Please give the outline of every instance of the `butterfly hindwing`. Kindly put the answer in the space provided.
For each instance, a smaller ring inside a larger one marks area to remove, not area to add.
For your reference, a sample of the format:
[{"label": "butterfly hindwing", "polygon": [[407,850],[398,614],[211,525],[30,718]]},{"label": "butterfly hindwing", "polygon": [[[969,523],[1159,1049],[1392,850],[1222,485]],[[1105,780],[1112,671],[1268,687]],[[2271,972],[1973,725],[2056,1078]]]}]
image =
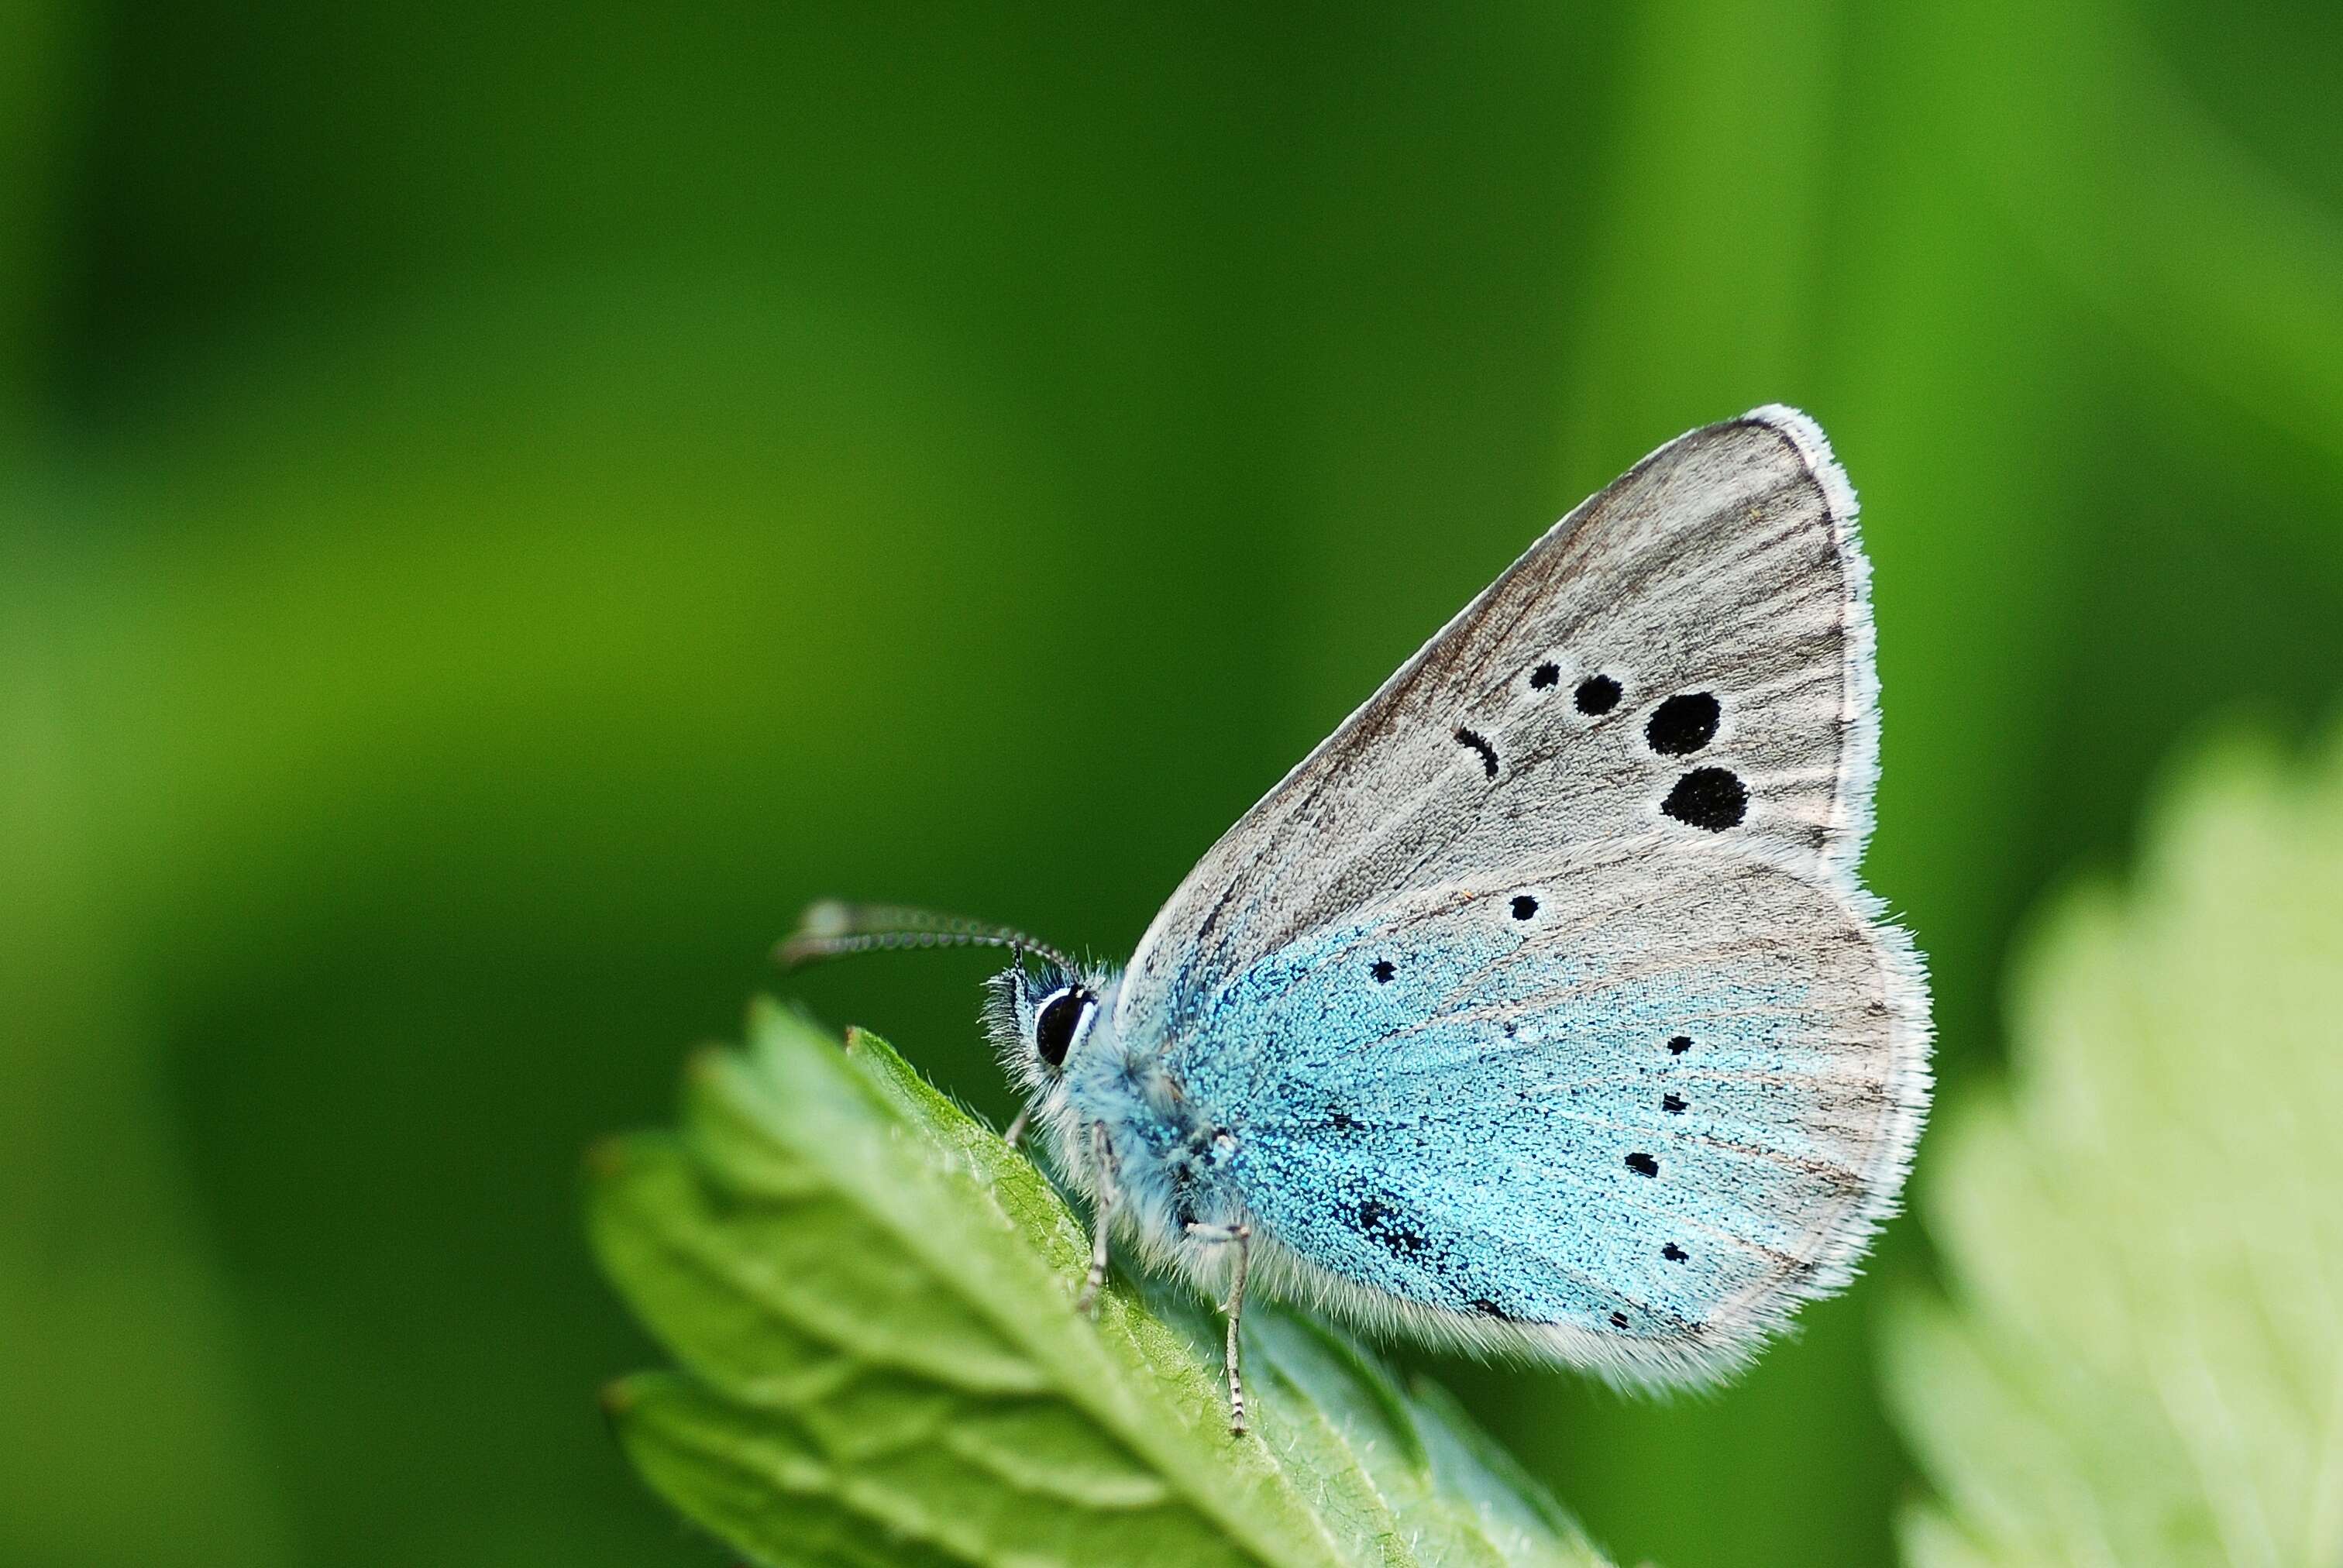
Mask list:
[{"label": "butterfly hindwing", "polygon": [[1926,1097],[1925,1001],[1909,946],[1823,885],[1765,858],[1649,835],[1549,854],[1510,869],[1379,899],[1250,966],[1220,992],[1204,1023],[1171,1057],[1174,1074],[1230,1121],[1247,1201],[1311,1287],[1373,1313],[1382,1302],[1467,1340],[1519,1339],[1630,1379],[1693,1375],[1734,1363],[1801,1298],[1838,1284],[1898,1186]]}]

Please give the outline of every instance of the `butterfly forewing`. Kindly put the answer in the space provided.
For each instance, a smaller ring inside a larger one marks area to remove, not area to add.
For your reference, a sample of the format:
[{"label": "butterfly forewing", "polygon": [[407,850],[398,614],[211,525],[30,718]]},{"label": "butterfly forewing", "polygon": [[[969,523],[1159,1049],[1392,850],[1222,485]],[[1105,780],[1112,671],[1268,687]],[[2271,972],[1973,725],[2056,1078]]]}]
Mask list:
[{"label": "butterfly forewing", "polygon": [[1853,496],[1815,427],[1800,415],[1771,408],[1671,441],[1557,524],[1213,846],[1162,910],[1135,955],[1121,1007],[1133,1027],[1173,1032],[1241,963],[1386,891],[1607,837],[1652,831],[1730,839],[1822,875],[1848,872],[1867,829],[1875,740],[1865,568],[1853,538]]}]

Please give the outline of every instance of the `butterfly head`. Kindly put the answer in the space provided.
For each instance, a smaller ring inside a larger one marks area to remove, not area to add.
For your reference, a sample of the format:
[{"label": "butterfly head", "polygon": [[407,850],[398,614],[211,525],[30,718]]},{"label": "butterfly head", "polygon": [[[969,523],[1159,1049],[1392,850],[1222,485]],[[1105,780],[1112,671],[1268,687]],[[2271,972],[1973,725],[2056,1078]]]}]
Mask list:
[{"label": "butterfly head", "polygon": [[1085,1060],[1103,1044],[1112,1029],[1109,1019],[1113,995],[1113,979],[1052,957],[1031,967],[1021,960],[988,981],[985,1029],[1010,1075],[1031,1094],[1044,1097],[1061,1081],[1071,1065]]}]

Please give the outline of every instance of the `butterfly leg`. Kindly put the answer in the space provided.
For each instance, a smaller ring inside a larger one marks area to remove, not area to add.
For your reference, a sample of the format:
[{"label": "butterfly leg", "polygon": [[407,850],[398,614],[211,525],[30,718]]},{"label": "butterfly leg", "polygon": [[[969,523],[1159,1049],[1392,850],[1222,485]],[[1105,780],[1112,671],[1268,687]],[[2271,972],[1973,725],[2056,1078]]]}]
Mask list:
[{"label": "butterfly leg", "polygon": [[1109,1258],[1109,1239],[1111,1212],[1118,1198],[1119,1166],[1105,1122],[1096,1121],[1091,1124],[1091,1141],[1097,1176],[1091,1257],[1083,1289],[1077,1302],[1077,1312],[1095,1315],[1098,1296],[1105,1280]]},{"label": "butterfly leg", "polygon": [[1010,1148],[1014,1149],[1020,1146],[1029,1128],[1032,1107],[1030,1102],[1021,1107],[1003,1135],[1004,1141]]},{"label": "butterfly leg", "polygon": [[1223,1226],[1190,1223],[1186,1231],[1192,1239],[1208,1243],[1234,1244],[1237,1249],[1228,1300],[1220,1306],[1226,1318],[1225,1366],[1231,1402],[1231,1434],[1242,1437],[1249,1431],[1241,1371],[1240,1327],[1249,1265],[1250,1225]]}]

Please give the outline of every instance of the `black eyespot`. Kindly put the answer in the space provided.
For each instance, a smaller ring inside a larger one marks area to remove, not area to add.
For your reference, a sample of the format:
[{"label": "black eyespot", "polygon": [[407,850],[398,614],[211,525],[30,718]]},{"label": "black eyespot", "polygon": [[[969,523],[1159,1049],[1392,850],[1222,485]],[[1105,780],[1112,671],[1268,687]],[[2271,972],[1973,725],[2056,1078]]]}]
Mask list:
[{"label": "black eyespot", "polygon": [[1704,767],[1684,773],[1661,806],[1665,814],[1686,824],[1719,833],[1745,820],[1749,792],[1737,776],[1724,768]]},{"label": "black eyespot", "polygon": [[1061,1067],[1078,1031],[1097,1002],[1094,995],[1084,987],[1071,986],[1057,990],[1043,1001],[1035,1022],[1035,1048],[1043,1061],[1052,1070]]},{"label": "black eyespot", "polygon": [[1631,1152],[1625,1159],[1625,1163],[1628,1168],[1639,1174],[1647,1177],[1656,1177],[1659,1168],[1656,1160],[1647,1152]]},{"label": "black eyespot", "polygon": [[1667,1049],[1671,1054],[1681,1055],[1690,1049],[1693,1043],[1689,1036],[1678,1035],[1670,1039],[1667,1043]]},{"label": "black eyespot", "polygon": [[1683,1249],[1674,1243],[1671,1242],[1664,1245],[1662,1249],[1662,1256],[1667,1261],[1680,1263],[1687,1261],[1688,1255]]},{"label": "black eyespot", "polygon": [[1542,690],[1553,687],[1559,679],[1559,670],[1557,665],[1550,661],[1539,664],[1532,672],[1529,683],[1533,689]]},{"label": "black eyespot", "polygon": [[1623,689],[1619,680],[1605,675],[1595,675],[1581,682],[1575,690],[1574,704],[1582,713],[1597,716],[1608,713],[1617,705],[1623,694]]},{"label": "black eyespot", "polygon": [[1654,751],[1665,755],[1686,755],[1705,747],[1717,733],[1722,710],[1717,699],[1708,692],[1676,694],[1660,704],[1648,719],[1645,731],[1647,742]]},{"label": "black eyespot", "polygon": [[1373,978],[1377,983],[1389,983],[1395,976],[1395,966],[1389,960],[1378,960],[1373,962],[1370,971]]},{"label": "black eyespot", "polygon": [[1517,920],[1527,920],[1535,915],[1539,908],[1538,900],[1526,894],[1514,896],[1511,901],[1511,914]]}]

